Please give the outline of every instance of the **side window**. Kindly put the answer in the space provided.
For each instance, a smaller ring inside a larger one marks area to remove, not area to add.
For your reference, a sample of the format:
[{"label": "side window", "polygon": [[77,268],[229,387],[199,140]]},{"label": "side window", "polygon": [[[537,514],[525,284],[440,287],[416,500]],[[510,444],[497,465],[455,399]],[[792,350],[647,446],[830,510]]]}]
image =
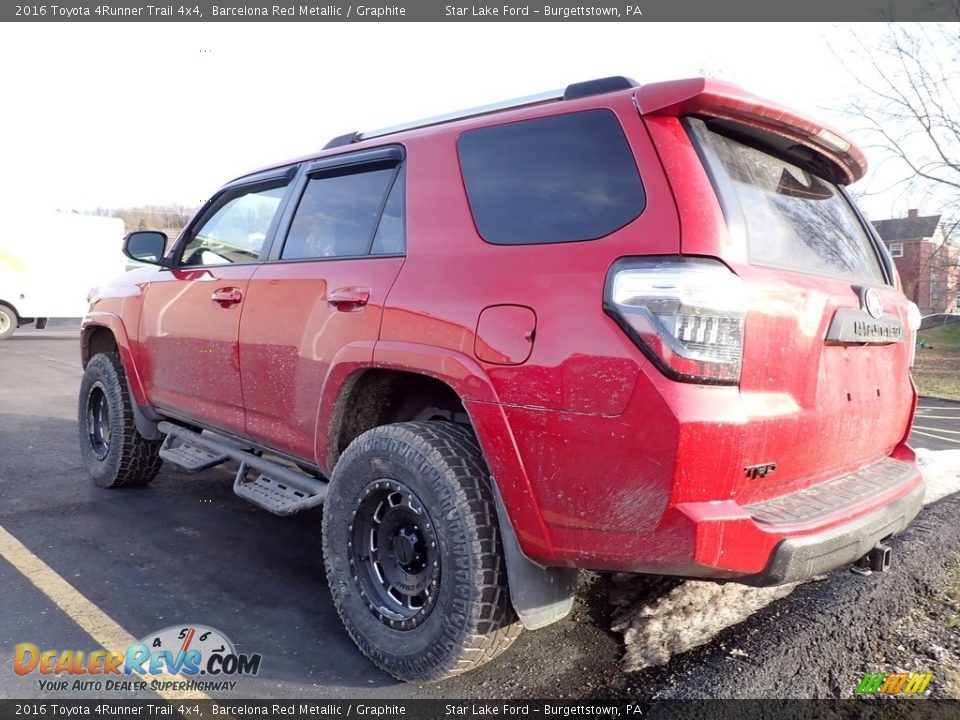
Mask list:
[{"label": "side window", "polygon": [[477,229],[485,241],[495,244],[529,244],[571,242],[596,239],[614,232],[637,218],[645,207],[645,195],[634,157],[617,117],[608,110],[592,110],[481,128],[463,133],[458,140],[460,164],[470,206]]},{"label": "side window", "polygon": [[213,265],[254,262],[260,258],[264,243],[286,189],[287,181],[279,182],[226,192],[216,203],[200,226],[194,230],[181,255],[181,263],[185,265]]},{"label": "side window", "polygon": [[405,249],[405,215],[404,211],[405,201],[405,174],[401,171],[395,179],[381,217],[371,250],[371,254],[379,255],[402,254]]},{"label": "side window", "polygon": [[281,254],[281,260],[313,258],[365,256],[373,252],[377,254],[402,252],[403,246],[403,218],[402,171],[395,167],[377,167],[343,174],[317,176],[310,179],[300,200]]}]

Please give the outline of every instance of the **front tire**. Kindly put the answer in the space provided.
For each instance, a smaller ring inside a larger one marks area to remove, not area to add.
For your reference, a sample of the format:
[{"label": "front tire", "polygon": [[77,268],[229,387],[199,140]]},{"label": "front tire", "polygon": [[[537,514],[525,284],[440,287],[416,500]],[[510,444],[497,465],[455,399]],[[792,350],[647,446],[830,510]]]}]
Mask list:
[{"label": "front tire", "polygon": [[103,353],[93,357],[87,366],[81,383],[78,406],[79,443],[84,462],[95,483],[100,487],[113,488],[145,485],[154,479],[163,463],[159,453],[161,441],[148,441],[138,432],[134,423],[132,404],[123,366],[118,353]]},{"label": "front tire", "polygon": [[15,311],[8,305],[0,303],[0,340],[5,340],[11,337],[18,327],[18,317]]},{"label": "front tire", "polygon": [[490,477],[472,431],[446,422],[406,422],[374,428],[355,439],[340,458],[332,477],[323,513],[323,546],[327,576],[335,607],[353,641],[377,666],[397,678],[408,682],[433,682],[471,670],[496,657],[513,643],[522,628],[511,605]]}]

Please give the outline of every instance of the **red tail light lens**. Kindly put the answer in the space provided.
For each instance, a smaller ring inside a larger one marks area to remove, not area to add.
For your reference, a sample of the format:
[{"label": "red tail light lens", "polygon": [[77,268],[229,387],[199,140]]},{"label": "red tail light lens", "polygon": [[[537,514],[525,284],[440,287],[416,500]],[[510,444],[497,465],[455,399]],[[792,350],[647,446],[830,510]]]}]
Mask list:
[{"label": "red tail light lens", "polygon": [[667,376],[680,381],[711,384],[737,384],[740,377],[746,302],[742,280],[720,262],[702,258],[663,257],[640,259],[627,258],[617,261],[609,271],[606,284],[604,307],[654,364]]}]

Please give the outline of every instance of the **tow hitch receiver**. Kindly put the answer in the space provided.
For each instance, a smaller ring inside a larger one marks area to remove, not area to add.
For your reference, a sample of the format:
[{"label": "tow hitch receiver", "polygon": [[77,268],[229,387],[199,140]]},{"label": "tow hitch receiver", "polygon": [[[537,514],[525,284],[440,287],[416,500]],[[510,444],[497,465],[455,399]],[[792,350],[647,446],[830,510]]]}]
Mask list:
[{"label": "tow hitch receiver", "polygon": [[857,561],[851,568],[853,572],[864,576],[872,574],[872,572],[885,572],[889,570],[891,558],[891,548],[885,544],[878,543],[870,552]]}]

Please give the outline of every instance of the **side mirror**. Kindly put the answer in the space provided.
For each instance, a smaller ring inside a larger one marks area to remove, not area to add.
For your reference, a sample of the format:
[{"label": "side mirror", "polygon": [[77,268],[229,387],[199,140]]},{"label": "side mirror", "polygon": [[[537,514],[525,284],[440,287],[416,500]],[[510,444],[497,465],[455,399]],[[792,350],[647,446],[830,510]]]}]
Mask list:
[{"label": "side mirror", "polygon": [[136,261],[150,264],[161,265],[168,239],[165,233],[157,231],[134,231],[125,236],[123,246],[123,253],[128,257]]}]

